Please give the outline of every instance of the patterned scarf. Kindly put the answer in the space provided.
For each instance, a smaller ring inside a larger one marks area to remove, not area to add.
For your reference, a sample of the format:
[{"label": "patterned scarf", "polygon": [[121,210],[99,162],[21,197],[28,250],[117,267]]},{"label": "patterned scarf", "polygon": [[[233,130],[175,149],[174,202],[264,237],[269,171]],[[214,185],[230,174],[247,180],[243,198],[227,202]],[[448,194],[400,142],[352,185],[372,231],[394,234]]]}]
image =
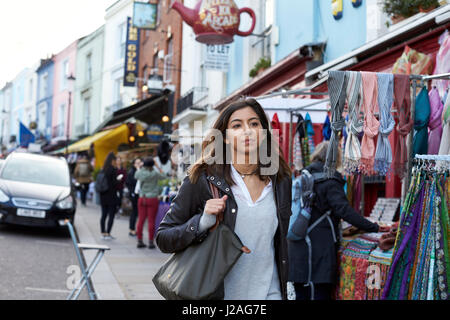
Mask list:
[{"label": "patterned scarf", "polygon": [[369,175],[373,174],[375,147],[375,138],[378,134],[380,124],[374,114],[379,112],[378,99],[378,85],[376,73],[368,72],[361,72],[364,90],[363,95],[363,109],[365,114],[363,132],[364,130],[364,135],[361,146],[361,156],[360,171]]},{"label": "patterned scarf", "polygon": [[342,114],[345,106],[346,96],[346,90],[348,79],[347,73],[340,71],[329,71],[328,86],[331,104],[332,121],[331,126],[332,132],[330,142],[324,167],[324,171],[328,177],[332,177],[334,175],[336,168],[336,163],[338,156],[339,133],[344,128],[345,124]]},{"label": "patterned scarf", "polygon": [[415,132],[413,142],[413,153],[412,157],[415,157],[416,154],[422,155],[427,154],[428,150],[428,124],[430,116],[430,103],[428,95],[428,89],[425,87],[423,87],[416,99],[416,110],[415,115],[414,126]]},{"label": "patterned scarf", "polygon": [[406,170],[406,164],[408,160],[408,156],[406,142],[406,138],[413,126],[413,120],[410,114],[411,101],[410,80],[408,75],[394,74],[394,106],[399,116],[399,122],[397,128],[399,135],[399,137],[395,151],[394,168],[395,173],[401,178],[403,178]]},{"label": "patterned scarf", "polygon": [[344,170],[349,174],[356,172],[358,168],[361,157],[361,145],[358,136],[362,132],[364,123],[361,114],[361,107],[363,94],[363,90],[361,77],[361,73],[348,71],[348,78],[347,92],[348,100],[348,105],[349,121],[347,125],[347,138],[345,146],[344,159],[343,166],[344,164]]},{"label": "patterned scarf", "polygon": [[429,123],[428,125],[430,130],[428,142],[428,154],[438,154],[442,135],[443,131],[442,124],[442,119],[443,105],[441,100],[437,89],[433,88],[429,94],[430,105],[431,111]]},{"label": "patterned scarf", "polygon": [[391,113],[391,109],[393,102],[393,84],[394,78],[392,74],[378,74],[378,100],[380,112],[380,124],[378,140],[375,156],[375,162],[374,167],[375,171],[382,175],[386,175],[390,168],[392,161],[392,149],[388,138],[390,133],[392,132],[395,126],[395,121]]}]

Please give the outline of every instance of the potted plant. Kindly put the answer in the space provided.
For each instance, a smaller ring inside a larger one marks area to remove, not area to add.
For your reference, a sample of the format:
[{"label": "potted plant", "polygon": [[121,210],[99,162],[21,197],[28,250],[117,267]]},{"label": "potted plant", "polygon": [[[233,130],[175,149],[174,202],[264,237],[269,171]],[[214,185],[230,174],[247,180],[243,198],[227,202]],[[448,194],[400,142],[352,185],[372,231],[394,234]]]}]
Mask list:
[{"label": "potted plant", "polygon": [[255,65],[253,69],[250,71],[249,76],[252,77],[252,78],[257,76],[267,69],[271,66],[271,59],[269,58],[261,57]]},{"label": "potted plant", "polygon": [[390,16],[393,24],[397,23],[416,14],[420,12],[426,12],[431,10],[439,6],[439,0],[382,0],[383,7],[383,11]]}]

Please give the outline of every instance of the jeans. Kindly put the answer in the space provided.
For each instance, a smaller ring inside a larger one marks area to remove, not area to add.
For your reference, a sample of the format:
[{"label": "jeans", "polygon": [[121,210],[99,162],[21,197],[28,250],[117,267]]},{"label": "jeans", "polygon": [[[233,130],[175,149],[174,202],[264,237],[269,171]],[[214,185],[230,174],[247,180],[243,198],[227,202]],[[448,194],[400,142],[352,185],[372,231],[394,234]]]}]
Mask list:
[{"label": "jeans", "polygon": [[143,228],[146,220],[148,217],[148,226],[149,240],[152,241],[154,240],[154,235],[155,221],[157,212],[159,205],[159,200],[156,198],[139,198],[138,205],[138,214],[139,214],[137,230],[137,239],[143,241]]},{"label": "jeans", "polygon": [[132,211],[130,216],[129,225],[129,229],[135,231],[136,229],[136,223],[138,215],[138,204],[139,196],[137,195],[135,195],[129,198],[132,204]]},{"label": "jeans", "polygon": [[[323,283],[325,284],[314,284],[314,300],[325,301],[331,300],[334,287],[334,284]],[[295,290],[296,294],[296,300],[311,300],[311,287],[309,286],[305,287],[304,284],[298,283],[294,283]]]},{"label": "jeans", "polygon": [[89,183],[82,183],[84,184],[80,184],[80,193],[81,203],[84,205],[86,205],[86,202],[87,194],[89,190]]},{"label": "jeans", "polygon": [[[101,206],[102,212],[100,223],[101,229],[101,233],[106,233],[110,234],[111,232],[114,221],[115,215],[117,208],[117,206],[106,204],[108,205],[103,205]],[[107,218],[108,218],[107,228],[105,227]]]}]

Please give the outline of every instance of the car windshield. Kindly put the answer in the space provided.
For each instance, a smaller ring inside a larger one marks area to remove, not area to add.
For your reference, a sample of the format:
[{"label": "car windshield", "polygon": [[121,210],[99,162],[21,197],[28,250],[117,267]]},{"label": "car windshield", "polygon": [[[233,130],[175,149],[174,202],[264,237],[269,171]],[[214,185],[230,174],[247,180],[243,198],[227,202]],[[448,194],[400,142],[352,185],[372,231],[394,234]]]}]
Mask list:
[{"label": "car windshield", "polygon": [[1,175],[2,179],[15,181],[49,185],[66,187],[70,186],[70,178],[68,168],[66,164],[62,162],[40,160],[32,159],[34,160],[24,159],[12,159],[5,163]]}]

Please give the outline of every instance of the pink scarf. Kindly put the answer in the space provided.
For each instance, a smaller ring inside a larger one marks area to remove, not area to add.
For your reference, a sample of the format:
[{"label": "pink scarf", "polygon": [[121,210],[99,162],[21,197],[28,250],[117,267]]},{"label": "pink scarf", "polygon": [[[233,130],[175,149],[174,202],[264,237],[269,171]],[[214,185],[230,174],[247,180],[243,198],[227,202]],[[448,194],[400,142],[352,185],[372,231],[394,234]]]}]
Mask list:
[{"label": "pink scarf", "polygon": [[373,174],[375,150],[375,139],[379,132],[380,122],[375,118],[375,113],[379,113],[378,96],[378,82],[376,73],[368,72],[361,72],[363,88],[363,103],[362,108],[365,114],[363,130],[364,134],[361,145],[361,154],[360,171],[366,174]]},{"label": "pink scarf", "polygon": [[443,105],[441,101],[439,93],[437,89],[433,88],[429,93],[430,107],[430,117],[428,126],[430,130],[429,134],[428,145],[428,154],[432,155],[433,154],[435,155],[439,153],[439,149],[443,130],[442,125],[442,118],[441,118],[443,110]]}]

